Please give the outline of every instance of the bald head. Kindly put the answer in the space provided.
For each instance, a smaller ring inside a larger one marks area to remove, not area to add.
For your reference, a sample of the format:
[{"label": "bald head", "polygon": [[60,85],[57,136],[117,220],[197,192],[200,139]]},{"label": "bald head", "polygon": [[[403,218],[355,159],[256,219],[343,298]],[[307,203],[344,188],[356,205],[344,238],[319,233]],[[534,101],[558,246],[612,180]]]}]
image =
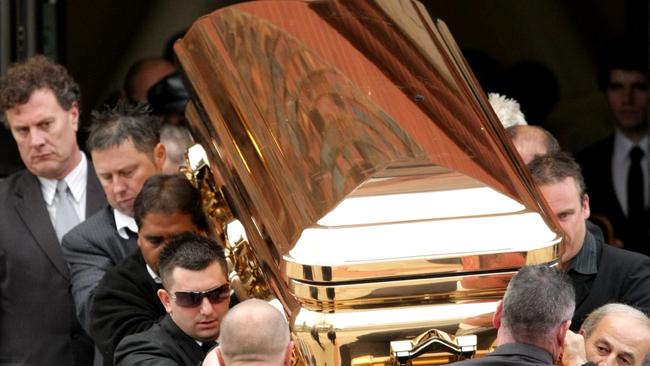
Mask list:
[{"label": "bald head", "polygon": [[521,157],[525,164],[527,164],[537,156],[541,156],[559,152],[560,148],[559,144],[555,138],[547,131],[541,127],[529,125],[518,125],[507,128],[506,130]]},{"label": "bald head", "polygon": [[126,75],[124,88],[128,98],[134,102],[147,102],[147,92],[154,84],[166,76],[176,71],[175,66],[170,62],[162,58],[157,57],[143,58],[131,66]]},{"label": "bald head", "polygon": [[277,366],[288,365],[290,361],[291,347],[289,327],[282,313],[267,302],[255,299],[251,299],[243,302],[230,309],[223,320],[220,329],[220,333],[218,355],[222,365],[226,366],[255,365]]}]

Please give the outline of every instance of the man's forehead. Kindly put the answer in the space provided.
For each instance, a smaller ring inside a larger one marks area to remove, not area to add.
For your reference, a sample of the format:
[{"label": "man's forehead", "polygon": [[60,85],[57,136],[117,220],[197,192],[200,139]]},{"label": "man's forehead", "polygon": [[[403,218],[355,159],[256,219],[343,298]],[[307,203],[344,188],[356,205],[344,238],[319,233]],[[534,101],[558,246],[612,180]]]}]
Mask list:
[{"label": "man's forehead", "polygon": [[621,69],[617,68],[610,71],[609,78],[610,83],[637,82],[647,83],[649,78],[648,79],[648,75],[638,70],[625,69]]},{"label": "man's forehead", "polygon": [[603,317],[597,325],[593,337],[593,341],[605,341],[617,343],[623,346],[621,351],[632,353],[638,353],[638,350],[642,350],[644,354],[650,350],[650,329],[648,325],[629,315],[624,313],[612,313]]},{"label": "man's forehead", "polygon": [[[142,219],[142,228],[148,229],[152,229],[154,228],[162,232],[172,231],[182,229],[178,234],[186,231],[192,231],[196,225],[193,221],[191,213],[186,213],[178,210],[173,212],[157,211],[152,211],[145,213]],[[175,223],[172,227],[167,225],[171,222]],[[188,230],[184,229],[188,228]]]},{"label": "man's forehead", "polygon": [[[180,287],[184,290],[203,291],[213,287],[222,285],[228,283],[225,269],[223,268],[218,260],[214,260],[205,268],[201,270],[192,270],[177,266],[172,270],[172,278],[177,291]],[[197,284],[200,287],[207,287],[205,288],[187,288],[188,286]],[[210,276],[206,276],[206,273],[210,273]],[[201,281],[196,280],[200,277]]]}]

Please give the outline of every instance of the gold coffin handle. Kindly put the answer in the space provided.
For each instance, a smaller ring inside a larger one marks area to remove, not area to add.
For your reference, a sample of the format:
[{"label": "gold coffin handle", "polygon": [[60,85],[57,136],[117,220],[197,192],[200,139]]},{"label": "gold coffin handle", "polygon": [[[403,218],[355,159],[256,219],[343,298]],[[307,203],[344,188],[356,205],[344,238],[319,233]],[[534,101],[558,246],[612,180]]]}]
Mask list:
[{"label": "gold coffin handle", "polygon": [[435,329],[430,329],[412,340],[408,340],[394,341],[390,342],[391,355],[392,365],[406,366],[411,365],[411,361],[419,356],[433,352],[438,352],[445,351],[456,355],[458,361],[473,357],[477,349],[477,335],[452,336],[442,331]]}]

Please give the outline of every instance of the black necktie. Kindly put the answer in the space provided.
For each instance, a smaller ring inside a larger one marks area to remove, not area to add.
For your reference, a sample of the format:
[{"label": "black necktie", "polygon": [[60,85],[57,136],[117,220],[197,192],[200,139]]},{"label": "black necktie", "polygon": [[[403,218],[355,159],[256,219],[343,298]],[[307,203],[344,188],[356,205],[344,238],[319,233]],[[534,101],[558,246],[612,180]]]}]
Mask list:
[{"label": "black necktie", "polygon": [[636,146],[630,150],[630,167],[628,173],[627,185],[628,203],[628,218],[633,220],[641,217],[645,209],[644,186],[644,179],[641,164],[641,160],[645,154],[640,147]]},{"label": "black necktie", "polygon": [[216,342],[214,341],[208,341],[202,343],[201,347],[203,351],[203,352],[207,354],[215,345],[216,347]]},{"label": "black necktie", "polygon": [[129,239],[133,239],[137,240],[138,238],[138,234],[135,232],[131,230],[127,227],[125,227],[125,231]]}]

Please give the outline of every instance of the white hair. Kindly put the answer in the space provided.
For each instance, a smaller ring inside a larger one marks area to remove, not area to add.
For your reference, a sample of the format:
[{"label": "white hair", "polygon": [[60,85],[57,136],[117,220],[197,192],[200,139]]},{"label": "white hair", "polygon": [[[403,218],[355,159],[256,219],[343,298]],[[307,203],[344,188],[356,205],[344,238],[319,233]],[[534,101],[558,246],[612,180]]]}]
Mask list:
[{"label": "white hair", "polygon": [[527,125],[524,115],[520,108],[520,104],[514,99],[495,93],[489,93],[488,96],[489,101],[493,109],[498,117],[504,128],[506,128],[517,125]]}]

